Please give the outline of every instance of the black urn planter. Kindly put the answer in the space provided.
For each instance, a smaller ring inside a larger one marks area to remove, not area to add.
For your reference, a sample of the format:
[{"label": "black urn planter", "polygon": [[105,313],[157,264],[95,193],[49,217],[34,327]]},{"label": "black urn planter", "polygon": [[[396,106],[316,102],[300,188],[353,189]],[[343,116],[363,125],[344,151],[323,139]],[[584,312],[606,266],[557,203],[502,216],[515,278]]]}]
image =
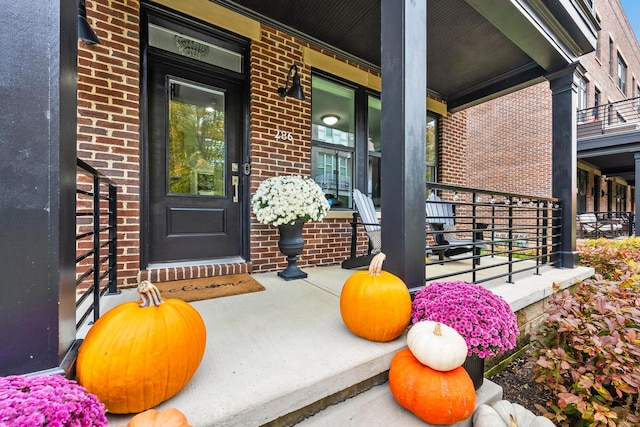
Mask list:
[{"label": "black urn planter", "polygon": [[302,251],[304,247],[304,241],[302,237],[302,232],[305,220],[298,220],[291,224],[283,224],[278,226],[280,237],[278,244],[280,250],[287,258],[288,266],[282,271],[276,274],[285,280],[294,280],[308,277],[306,272],[304,272],[296,265],[297,257]]},{"label": "black urn planter", "polygon": [[471,378],[473,382],[475,390],[477,390],[482,386],[484,378],[484,371],[485,359],[481,358],[474,352],[471,357],[469,355],[462,366],[467,372]]}]

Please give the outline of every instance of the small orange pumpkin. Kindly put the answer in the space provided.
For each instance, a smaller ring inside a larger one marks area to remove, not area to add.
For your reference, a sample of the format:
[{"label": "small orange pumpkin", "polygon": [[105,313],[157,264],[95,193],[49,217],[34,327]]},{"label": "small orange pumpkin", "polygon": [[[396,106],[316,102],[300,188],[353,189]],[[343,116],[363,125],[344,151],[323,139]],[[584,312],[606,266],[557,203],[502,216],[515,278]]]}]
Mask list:
[{"label": "small orange pumpkin", "polygon": [[154,409],[149,409],[134,416],[129,422],[126,427],[193,427],[188,421],[185,415],[174,407],[159,411]]},{"label": "small orange pumpkin", "polygon": [[342,288],[340,299],[340,310],[343,321],[349,330],[356,335],[374,341],[384,342],[392,340],[400,336],[409,324],[412,306],[410,294],[406,285],[401,279],[394,275],[382,270],[382,264],[386,257],[383,253],[378,253],[371,261],[368,271],[358,271],[349,277]]},{"label": "small orange pumpkin", "polygon": [[137,413],[155,406],[173,396],[188,383],[198,368],[205,350],[206,332],[204,323],[200,315],[190,304],[178,299],[162,300],[159,290],[148,281],[142,281],[138,287],[142,300],[139,304],[135,302],[124,303],[110,310],[97,320],[80,346],[76,368],[78,382],[105,404],[106,410],[114,414]]},{"label": "small orange pumpkin", "polygon": [[473,382],[464,368],[460,367],[450,371],[437,371],[422,364],[416,359],[409,349],[404,349],[397,353],[392,360],[388,379],[391,392],[399,404],[413,413],[425,422],[438,425],[449,425],[465,419],[471,416],[474,410],[476,396]]}]

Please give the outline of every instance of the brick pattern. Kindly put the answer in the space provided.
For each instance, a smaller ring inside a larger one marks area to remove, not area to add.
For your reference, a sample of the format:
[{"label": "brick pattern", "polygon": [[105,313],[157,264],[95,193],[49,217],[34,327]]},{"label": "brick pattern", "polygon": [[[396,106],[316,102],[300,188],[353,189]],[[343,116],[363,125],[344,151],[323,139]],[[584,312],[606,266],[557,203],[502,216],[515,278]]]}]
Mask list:
[{"label": "brick pattern", "polygon": [[467,167],[467,156],[466,152],[467,140],[467,116],[465,111],[454,114],[448,114],[446,117],[442,117],[439,124],[440,128],[438,163],[440,164],[438,182],[455,185],[466,185]]},{"label": "brick pattern", "polygon": [[[164,281],[244,272],[281,270],[286,266],[286,260],[277,247],[278,233],[276,228],[260,224],[251,215],[251,263],[208,264],[140,270],[140,154],[140,78],[139,1],[123,3],[116,0],[87,0],[87,18],[101,41],[101,45],[88,45],[79,41],[78,79],[78,156],[118,184],[118,285],[122,287],[134,286],[141,280]],[[252,170],[250,193],[254,193],[259,183],[268,177],[283,174],[310,175],[311,129],[310,114],[310,68],[302,63],[302,48],[307,47],[323,51],[278,31],[263,25],[262,41],[252,43],[250,57],[251,104],[250,139]],[[306,224],[304,230],[305,248],[299,262],[300,267],[337,264],[348,256],[351,236],[350,220],[344,219],[326,219],[321,222]],[[277,88],[284,85],[289,66],[296,63],[307,101],[278,97]],[[367,238],[363,230],[358,230],[358,250],[361,254],[367,250]],[[293,141],[276,139],[276,131],[292,132]]]},{"label": "brick pattern", "polygon": [[118,187],[118,273],[120,286],[134,285],[139,268],[140,244],[140,195],[139,108],[139,69],[140,65],[139,26],[139,1],[131,0],[124,3],[118,0],[87,0],[87,10],[88,20],[102,44],[87,45],[80,41],[78,47],[78,127],[77,156],[115,181]]},{"label": "brick pattern", "polygon": [[493,100],[467,110],[468,143],[467,148],[468,179],[464,186],[545,197],[551,197],[552,179],[552,162],[551,93],[548,83],[545,82]]},{"label": "brick pattern", "polygon": [[136,281],[140,282],[144,280],[148,280],[152,282],[161,282],[186,279],[192,279],[225,275],[247,273],[251,271],[251,267],[250,263],[241,262],[237,263],[219,263],[203,264],[183,266],[174,266],[162,268],[155,268],[139,271]]},{"label": "brick pattern", "polygon": [[[251,112],[250,135],[252,171],[251,180],[251,194],[255,193],[260,182],[272,176],[291,174],[310,176],[311,168],[311,106],[310,102],[311,86],[311,69],[303,64],[302,51],[304,47],[315,48],[308,44],[267,26],[262,26],[262,40],[251,45]],[[297,262],[300,267],[337,264],[349,255],[351,227],[347,219],[326,219],[320,222],[306,223],[303,232],[305,247]],[[252,213],[251,226],[251,257],[253,271],[269,271],[285,269],[287,263],[277,245],[279,236],[276,228],[258,223]],[[291,98],[280,98],[277,92],[278,87],[284,86],[288,69],[293,64],[297,65],[303,91],[307,99],[302,101]],[[363,231],[359,231],[359,251],[367,251],[367,238]],[[276,139],[276,131],[292,132],[293,141]]]}]

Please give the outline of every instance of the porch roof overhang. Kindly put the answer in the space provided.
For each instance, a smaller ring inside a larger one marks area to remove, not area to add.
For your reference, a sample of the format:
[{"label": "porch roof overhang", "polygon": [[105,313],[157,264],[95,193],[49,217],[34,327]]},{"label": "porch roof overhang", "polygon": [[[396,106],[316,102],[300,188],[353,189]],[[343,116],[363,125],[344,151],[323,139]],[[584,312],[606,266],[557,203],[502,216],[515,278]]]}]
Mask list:
[{"label": "porch roof overhang", "polygon": [[578,140],[578,151],[577,158],[590,164],[598,168],[604,175],[620,177],[631,185],[635,185],[635,162],[634,153],[640,153],[640,131],[626,133],[606,135],[585,139]]},{"label": "porch roof overhang", "polygon": [[[447,1],[427,1],[427,77],[428,91],[445,101],[449,111],[454,112],[543,81],[546,75],[564,68],[595,48],[598,25],[590,9],[583,0],[451,0]],[[360,64],[379,71],[381,64],[381,0],[324,0],[321,5],[313,0],[210,0],[272,26],[286,31]]]}]

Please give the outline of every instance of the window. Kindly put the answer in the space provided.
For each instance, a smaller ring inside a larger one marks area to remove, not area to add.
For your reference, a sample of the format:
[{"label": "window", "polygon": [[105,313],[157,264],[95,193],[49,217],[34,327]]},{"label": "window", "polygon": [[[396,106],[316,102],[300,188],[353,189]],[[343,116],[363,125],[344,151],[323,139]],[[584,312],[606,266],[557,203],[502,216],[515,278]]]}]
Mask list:
[{"label": "window", "polygon": [[587,119],[586,115],[587,113],[586,109],[587,107],[587,81],[584,77],[580,78],[578,90],[578,122],[585,122]]},{"label": "window", "polygon": [[640,113],[640,85],[638,85],[636,89],[637,105],[637,109],[639,115]]},{"label": "window", "polygon": [[429,115],[429,112],[427,115],[426,140],[426,182],[437,182],[437,175],[438,147],[437,140],[438,142],[438,121],[437,117]]},{"label": "window", "polygon": [[622,212],[626,211],[626,186],[616,183],[615,188],[615,208],[616,212]]},{"label": "window", "polygon": [[578,169],[577,180],[578,191],[577,200],[577,212],[587,212],[587,198],[588,176],[588,172],[582,169]]},{"label": "window", "polygon": [[622,58],[618,52],[617,63],[617,84],[621,91],[626,95],[627,71],[627,66]]},{"label": "window", "polygon": [[610,37],[609,40],[609,73],[612,77],[614,74],[614,70],[615,72],[614,66],[615,62],[614,53],[614,45],[613,41]]},{"label": "window", "polygon": [[593,119],[598,120],[600,116],[599,111],[599,107],[601,103],[601,93],[599,89],[595,88],[594,93],[594,108]]},{"label": "window", "polygon": [[368,130],[367,146],[368,158],[367,185],[367,191],[374,202],[374,206],[380,206],[381,160],[381,103],[380,99],[373,96],[368,96],[367,106]]},{"label": "window", "polygon": [[348,208],[352,207],[352,192],[354,187],[355,173],[355,160],[358,155],[356,148],[356,96],[357,88],[316,76],[312,76],[312,138],[311,169],[312,177],[321,187],[333,207],[339,207]]},{"label": "window", "polygon": [[[334,208],[352,208],[352,191],[356,187],[371,197],[376,207],[381,205],[381,159],[384,145],[381,138],[381,101],[379,95],[362,86],[342,81],[319,73],[312,75],[311,114],[312,120],[311,174],[313,178],[321,187]],[[427,114],[426,135],[426,181],[433,182],[437,181],[438,146],[438,117]],[[334,115],[336,121],[332,123],[322,120]]]}]

